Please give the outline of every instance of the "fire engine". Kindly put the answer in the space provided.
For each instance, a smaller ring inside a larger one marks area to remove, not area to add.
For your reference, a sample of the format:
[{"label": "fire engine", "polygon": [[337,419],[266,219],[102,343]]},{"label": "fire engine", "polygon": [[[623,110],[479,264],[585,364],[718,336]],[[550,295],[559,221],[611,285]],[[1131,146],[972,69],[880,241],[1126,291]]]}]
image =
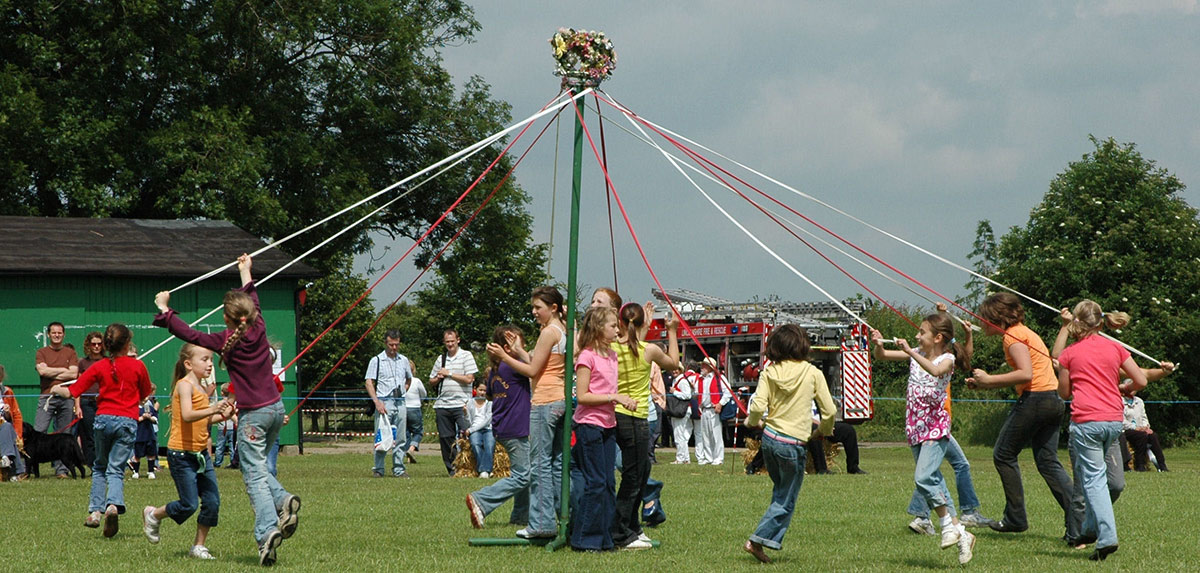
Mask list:
[{"label": "fire engine", "polygon": [[[838,420],[854,424],[872,419],[874,415],[872,396],[870,355],[867,343],[868,329],[833,302],[813,302],[799,303],[773,300],[741,303],[684,289],[673,289],[666,293],[680,311],[703,350],[695,344],[681,325],[678,334],[684,362],[702,360],[706,355],[715,358],[732,389],[744,398],[752,393],[757,385],[759,371],[764,367],[766,338],[776,325],[793,323],[806,329],[811,341],[810,363],[822,369],[838,407]],[[653,296],[663,303],[646,336],[648,343],[667,339],[664,323],[667,296],[657,289],[652,289]],[[862,301],[843,301],[844,306],[860,314],[864,309]]]}]

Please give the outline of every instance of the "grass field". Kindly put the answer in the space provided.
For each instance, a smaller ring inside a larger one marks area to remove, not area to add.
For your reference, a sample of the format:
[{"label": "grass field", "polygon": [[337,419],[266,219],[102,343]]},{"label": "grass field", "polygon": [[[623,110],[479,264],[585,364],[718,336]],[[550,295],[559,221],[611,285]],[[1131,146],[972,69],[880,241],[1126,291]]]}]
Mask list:
[{"label": "grass field", "polygon": [[[912,490],[912,457],[905,447],[873,447],[862,449],[862,467],[871,474],[807,476],[782,551],[769,553],[777,563],[762,567],[740,548],[768,503],[770,482],[766,476],[744,476],[739,459],[722,467],[668,465],[674,451],[661,451],[652,475],[666,483],[663,500],[669,521],[647,532],[662,545],[650,551],[584,554],[565,549],[551,554],[541,547],[468,547],[471,537],[512,537],[516,528],[507,525],[508,507],[491,514],[484,531],[471,529],[463,496],[492,480],[446,478],[437,457],[426,454],[408,468],[415,480],[369,479],[370,454],[318,454],[280,458],[281,482],[304,500],[300,530],[280,547],[277,570],[538,571],[723,571],[777,569],[890,571],[959,568],[954,550],[939,551],[936,538],[909,533],[904,511]],[[158,480],[126,481],[126,499],[130,512],[122,516],[120,533],[111,540],[83,526],[89,480],[44,479],[0,484],[0,564],[17,571],[112,570],[162,571],[177,568],[222,571],[259,567],[251,533],[252,517],[238,471],[218,470],[222,492],[221,522],[208,539],[216,562],[198,562],[185,558],[194,533],[194,518],[182,526],[165,521],[160,545],[150,545],[141,532],[140,508],[174,499],[174,485],[164,471]],[[972,569],[1044,571],[1069,569],[1195,571],[1197,558],[1200,486],[1200,454],[1193,449],[1168,449],[1170,473],[1127,473],[1127,489],[1116,505],[1121,550],[1102,564],[1087,562],[1088,551],[1072,551],[1059,539],[1063,532],[1062,515],[1026,453],[1022,458],[1031,528],[1021,535],[979,531]],[[969,447],[968,454],[985,515],[999,517],[1004,499],[987,448]]]}]

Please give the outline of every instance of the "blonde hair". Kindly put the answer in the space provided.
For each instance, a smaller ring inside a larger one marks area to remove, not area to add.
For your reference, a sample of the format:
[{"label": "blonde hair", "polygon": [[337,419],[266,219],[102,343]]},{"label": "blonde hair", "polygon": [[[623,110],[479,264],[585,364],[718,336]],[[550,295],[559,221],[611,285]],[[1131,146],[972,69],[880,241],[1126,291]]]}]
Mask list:
[{"label": "blonde hair", "polygon": [[220,356],[220,367],[225,368],[224,359],[227,352],[234,348],[248,330],[258,318],[258,312],[252,297],[244,292],[236,290],[232,290],[227,292],[224,298],[224,312],[227,319],[235,325],[232,332],[219,352]]},{"label": "blonde hair", "polygon": [[603,330],[606,321],[610,318],[617,319],[617,311],[609,307],[592,307],[587,310],[582,319],[578,339],[580,350],[591,348],[595,352],[608,353],[609,347],[599,344],[604,335]]},{"label": "blonde hair", "polygon": [[1105,313],[1095,301],[1085,299],[1076,304],[1073,310],[1074,319],[1068,327],[1068,334],[1077,339],[1093,334],[1106,327],[1110,329],[1119,329],[1129,324],[1131,317],[1126,313],[1118,311]]}]

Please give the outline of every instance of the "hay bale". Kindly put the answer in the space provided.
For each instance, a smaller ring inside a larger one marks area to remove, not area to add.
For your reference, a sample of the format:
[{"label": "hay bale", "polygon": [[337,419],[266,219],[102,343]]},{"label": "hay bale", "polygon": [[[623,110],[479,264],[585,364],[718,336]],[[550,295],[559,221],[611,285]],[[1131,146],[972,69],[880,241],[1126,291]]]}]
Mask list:
[{"label": "hay bale", "polygon": [[[478,477],[477,461],[468,439],[461,438],[456,441],[456,446],[459,451],[453,462],[454,472],[453,477]],[[494,450],[492,477],[502,478],[511,476],[511,465],[508,454],[502,445],[497,443]]]},{"label": "hay bale", "polygon": [[[761,440],[757,440],[752,438],[747,437],[744,441],[744,449],[742,453],[743,469],[747,468],[760,451],[761,445]],[[756,474],[766,474],[767,472],[764,465],[758,469]]]}]

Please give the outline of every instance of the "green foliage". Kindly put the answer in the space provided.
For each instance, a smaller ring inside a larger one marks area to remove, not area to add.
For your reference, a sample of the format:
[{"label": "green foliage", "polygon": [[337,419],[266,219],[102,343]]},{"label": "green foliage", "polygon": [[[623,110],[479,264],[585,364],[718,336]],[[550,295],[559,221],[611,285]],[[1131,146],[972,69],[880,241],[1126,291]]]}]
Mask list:
[{"label": "green foliage", "polygon": [[[335,370],[331,371],[349,348],[362,336],[375,318],[371,302],[368,298],[352,310],[305,354],[300,362],[301,390],[310,390],[329,373],[329,379],[321,385],[321,391],[350,388],[363,388],[365,367],[370,357],[382,351],[382,333],[377,333],[362,342]],[[300,339],[305,348],[323,332],[357,300],[366,289],[366,281],[343,267],[316,280],[307,290],[307,299],[300,316]]]},{"label": "green foliage", "polygon": [[[0,206],[2,214],[227,219],[260,237],[281,237],[406,176],[491,132],[508,119],[508,105],[491,100],[487,85],[474,78],[457,94],[450,75],[441,67],[441,48],[468,41],[479,26],[470,7],[458,0],[318,0],[307,2],[195,2],[175,0],[112,3],[15,0],[0,3]],[[371,223],[379,230],[416,238],[490,158],[479,157],[401,200]],[[345,234],[308,260],[323,271],[338,267],[340,256],[369,246],[368,227]],[[298,237],[289,247],[300,253],[330,235]]]},{"label": "green foliage", "polygon": [[[1195,333],[1200,331],[1200,235],[1196,211],[1180,197],[1185,187],[1176,177],[1137,152],[1134,145],[1090,138],[1095,148],[1054,178],[1042,202],[1032,210],[1027,225],[1013,228],[1001,239],[996,280],[1056,306],[1069,307],[1084,298],[1095,300],[1107,311],[1121,310],[1132,314],[1132,325],[1113,335],[1150,355],[1180,364],[1180,372],[1153,384],[1142,394],[1146,400],[1200,400],[1196,374],[1200,371],[1200,357],[1193,351]],[[1200,425],[1200,413],[1192,406],[1166,407],[1154,421],[1155,427],[1172,431]],[[1057,314],[1040,308],[1027,308],[1027,324],[1050,342],[1058,328]]]},{"label": "green foliage", "polygon": [[[988,277],[995,271],[997,264],[996,242],[990,221],[982,220],[978,224],[972,252],[967,255],[974,263],[974,271],[980,275]],[[973,277],[964,285],[968,292],[957,302],[965,306],[976,307],[981,302],[988,292],[989,283],[977,277]]]}]

